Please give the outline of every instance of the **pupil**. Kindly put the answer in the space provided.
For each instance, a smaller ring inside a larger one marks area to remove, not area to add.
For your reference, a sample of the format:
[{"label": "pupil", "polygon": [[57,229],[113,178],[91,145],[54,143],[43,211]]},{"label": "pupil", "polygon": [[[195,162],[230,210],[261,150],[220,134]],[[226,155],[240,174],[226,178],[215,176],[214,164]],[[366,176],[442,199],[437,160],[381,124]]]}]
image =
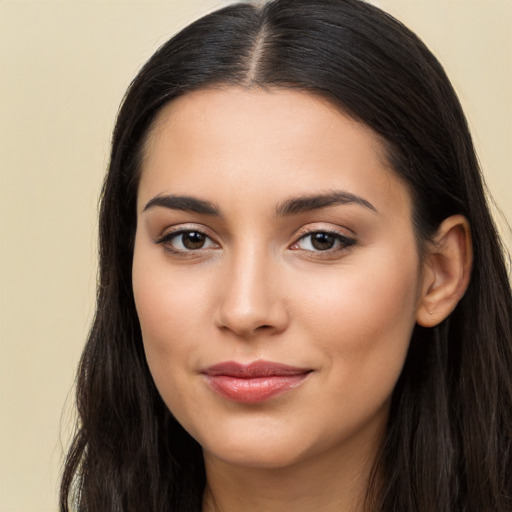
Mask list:
[{"label": "pupil", "polygon": [[205,237],[201,233],[195,232],[190,232],[182,234],[182,241],[184,246],[188,249],[199,249],[203,246],[205,241]]},{"label": "pupil", "polygon": [[330,249],[334,246],[335,240],[334,236],[326,233],[317,233],[312,236],[312,244],[315,249],[320,250],[326,250]]}]

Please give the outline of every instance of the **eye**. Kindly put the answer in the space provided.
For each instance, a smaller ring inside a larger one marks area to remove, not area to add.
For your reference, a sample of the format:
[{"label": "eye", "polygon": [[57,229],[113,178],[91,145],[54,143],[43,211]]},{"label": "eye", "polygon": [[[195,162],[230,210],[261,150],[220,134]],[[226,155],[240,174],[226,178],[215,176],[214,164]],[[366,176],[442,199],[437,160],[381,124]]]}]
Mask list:
[{"label": "eye", "polygon": [[316,231],[314,232],[310,232],[302,236],[296,243],[292,245],[291,249],[297,249],[318,252],[329,252],[341,250],[355,244],[355,240],[339,233],[324,231]]},{"label": "eye", "polygon": [[156,243],[164,245],[166,249],[176,253],[183,252],[188,252],[217,247],[218,246],[212,239],[202,232],[198,230],[194,230],[182,230],[168,233],[159,238]]}]

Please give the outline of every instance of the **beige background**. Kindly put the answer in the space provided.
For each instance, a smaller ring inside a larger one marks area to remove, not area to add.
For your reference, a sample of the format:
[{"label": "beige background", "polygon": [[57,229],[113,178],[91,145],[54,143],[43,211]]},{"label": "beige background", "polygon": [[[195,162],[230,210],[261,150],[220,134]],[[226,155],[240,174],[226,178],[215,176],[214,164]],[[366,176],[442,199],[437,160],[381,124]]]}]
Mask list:
[{"label": "beige background", "polygon": [[[109,138],[120,99],[131,78],[147,58],[175,30],[207,10],[230,2],[209,0],[135,1],[48,1],[0,0],[0,469],[0,512],[56,512],[57,477],[72,415],[70,392],[79,355],[93,311],[97,196],[108,157]],[[379,0],[379,4],[418,32],[443,62],[456,87],[467,112],[490,188],[507,217],[512,220],[512,0]]]}]

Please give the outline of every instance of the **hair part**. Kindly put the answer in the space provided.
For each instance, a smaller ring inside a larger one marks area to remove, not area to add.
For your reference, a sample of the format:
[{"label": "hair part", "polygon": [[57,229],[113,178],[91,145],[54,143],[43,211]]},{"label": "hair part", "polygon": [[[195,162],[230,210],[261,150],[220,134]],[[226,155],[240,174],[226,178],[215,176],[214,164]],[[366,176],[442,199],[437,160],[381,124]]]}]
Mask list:
[{"label": "hair part", "polygon": [[474,259],[472,279],[465,295],[451,316],[432,330],[416,326],[405,365],[393,395],[388,427],[366,500],[371,512],[509,511],[512,507],[512,299],[500,243],[487,205],[482,180],[466,120],[456,96],[440,64],[419,39],[394,18],[360,0],[275,0],[258,7],[248,4],[231,5],[197,20],[162,46],[137,75],[126,94],[114,130],[110,164],[102,192],[100,214],[100,264],[96,314],[78,371],[77,401],[80,423],[63,471],[60,508],[67,512],[74,500],[79,511],[200,511],[205,478],[200,447],[172,416],[158,394],[145,359],[132,289],[131,270],[135,232],[137,191],[146,140],[161,108],[175,98],[201,88],[216,86],[301,89],[324,97],[370,128],[385,142],[390,166],[410,189],[414,206],[414,223],[419,241],[430,240],[443,220],[456,213],[464,215],[471,225]]}]

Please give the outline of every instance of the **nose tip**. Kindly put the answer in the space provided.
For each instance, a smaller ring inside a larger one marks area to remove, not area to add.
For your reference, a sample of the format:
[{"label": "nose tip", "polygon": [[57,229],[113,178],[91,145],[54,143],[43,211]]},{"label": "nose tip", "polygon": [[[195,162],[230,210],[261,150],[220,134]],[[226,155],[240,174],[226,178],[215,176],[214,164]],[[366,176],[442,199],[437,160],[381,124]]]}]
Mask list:
[{"label": "nose tip", "polygon": [[241,337],[250,337],[259,334],[273,334],[281,332],[284,328],[286,322],[283,314],[279,319],[276,309],[273,312],[261,310],[257,311],[252,307],[249,309],[241,304],[234,303],[231,307],[224,305],[219,316],[219,320],[218,325],[221,330],[230,331]]},{"label": "nose tip", "polygon": [[256,268],[252,268],[246,263],[242,272],[231,272],[229,279],[224,280],[221,286],[221,298],[217,318],[217,326],[222,330],[231,332],[240,337],[249,337],[261,334],[272,335],[282,332],[288,324],[288,314],[286,305],[280,292],[278,283],[272,280],[267,269],[263,269],[259,273]]}]

